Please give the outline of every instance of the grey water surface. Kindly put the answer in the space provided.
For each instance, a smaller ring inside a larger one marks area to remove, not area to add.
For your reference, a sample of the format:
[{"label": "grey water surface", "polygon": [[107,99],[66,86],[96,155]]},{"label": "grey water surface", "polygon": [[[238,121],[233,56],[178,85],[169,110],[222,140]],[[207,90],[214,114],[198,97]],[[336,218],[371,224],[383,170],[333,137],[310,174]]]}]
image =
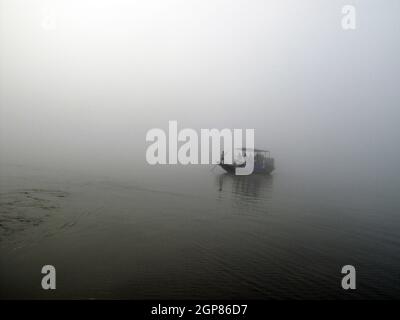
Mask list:
[{"label": "grey water surface", "polygon": [[[400,202],[396,195],[395,186],[383,188],[371,181],[327,181],[320,177],[294,175],[290,177],[278,170],[271,176],[230,176],[211,166],[157,167],[123,178],[77,175],[72,172],[11,166],[6,171],[2,169],[0,207],[0,294],[2,298],[109,298],[113,299],[180,298],[272,298],[311,299],[394,298],[399,294],[400,240],[399,233],[400,221],[399,214]],[[357,272],[357,290],[350,292],[341,289],[341,267],[348,264],[355,265]],[[44,291],[40,286],[42,265],[50,264],[56,266],[57,290]]]}]

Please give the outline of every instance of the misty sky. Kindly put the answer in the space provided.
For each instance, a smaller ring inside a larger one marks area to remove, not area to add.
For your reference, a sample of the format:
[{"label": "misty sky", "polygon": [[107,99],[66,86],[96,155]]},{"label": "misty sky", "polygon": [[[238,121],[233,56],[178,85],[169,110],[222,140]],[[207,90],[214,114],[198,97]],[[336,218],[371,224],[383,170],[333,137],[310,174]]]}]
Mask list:
[{"label": "misty sky", "polygon": [[[140,0],[136,1],[76,0],[0,0],[0,159],[6,162],[49,164],[70,167],[124,168],[128,170],[133,163],[145,164],[146,131],[156,127],[167,128],[168,120],[178,120],[179,128],[255,128],[256,147],[271,149],[277,161],[277,170],[312,170],[364,175],[380,173],[390,176],[399,175],[400,107],[400,2],[396,0],[377,1],[265,0]],[[342,8],[347,3],[357,8],[357,30],[345,31],[341,28]]]}]

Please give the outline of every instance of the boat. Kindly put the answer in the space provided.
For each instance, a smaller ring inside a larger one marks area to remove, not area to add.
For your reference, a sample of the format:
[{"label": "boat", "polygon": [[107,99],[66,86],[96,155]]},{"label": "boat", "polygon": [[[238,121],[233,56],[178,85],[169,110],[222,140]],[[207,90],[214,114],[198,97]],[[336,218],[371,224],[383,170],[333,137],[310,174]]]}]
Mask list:
[{"label": "boat", "polygon": [[274,159],[270,155],[270,151],[266,150],[259,149],[241,148],[242,149],[237,149],[239,152],[236,158],[239,158],[239,160],[234,159],[232,164],[224,163],[224,156],[225,158],[224,152],[221,153],[221,157],[220,162],[218,165],[228,173],[235,174],[237,168],[242,168],[246,166],[246,158],[250,155],[254,156],[254,165],[253,174],[270,174],[275,168]]}]

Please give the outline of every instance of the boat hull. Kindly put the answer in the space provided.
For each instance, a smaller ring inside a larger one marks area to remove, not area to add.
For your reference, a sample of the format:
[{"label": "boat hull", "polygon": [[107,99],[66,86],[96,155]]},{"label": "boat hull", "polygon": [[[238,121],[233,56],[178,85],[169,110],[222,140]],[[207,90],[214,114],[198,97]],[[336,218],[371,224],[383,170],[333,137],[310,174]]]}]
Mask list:
[{"label": "boat hull", "polygon": [[[265,165],[267,166],[261,167],[255,166],[252,174],[271,174],[274,169],[274,167],[270,165]],[[224,164],[220,164],[218,165],[228,173],[233,174],[235,174],[236,170],[236,168],[244,167],[244,165]]]}]

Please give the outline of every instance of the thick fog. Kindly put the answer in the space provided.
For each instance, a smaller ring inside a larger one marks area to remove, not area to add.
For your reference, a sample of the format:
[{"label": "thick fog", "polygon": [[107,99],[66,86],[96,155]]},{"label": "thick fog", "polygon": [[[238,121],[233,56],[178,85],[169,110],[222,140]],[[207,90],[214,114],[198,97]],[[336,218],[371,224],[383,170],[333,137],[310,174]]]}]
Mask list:
[{"label": "thick fog", "polygon": [[[136,1],[76,0],[0,0],[0,155],[2,163],[31,164],[81,170],[118,170],[129,172],[145,165],[146,131],[158,127],[167,129],[169,120],[177,120],[180,128],[255,128],[255,146],[271,150],[276,160],[277,172],[296,171],[386,178],[399,176],[400,106],[399,76],[400,72],[400,2],[396,0],[381,1],[261,0],[140,0]],[[356,30],[342,30],[342,7],[348,3],[356,8]]]}]

